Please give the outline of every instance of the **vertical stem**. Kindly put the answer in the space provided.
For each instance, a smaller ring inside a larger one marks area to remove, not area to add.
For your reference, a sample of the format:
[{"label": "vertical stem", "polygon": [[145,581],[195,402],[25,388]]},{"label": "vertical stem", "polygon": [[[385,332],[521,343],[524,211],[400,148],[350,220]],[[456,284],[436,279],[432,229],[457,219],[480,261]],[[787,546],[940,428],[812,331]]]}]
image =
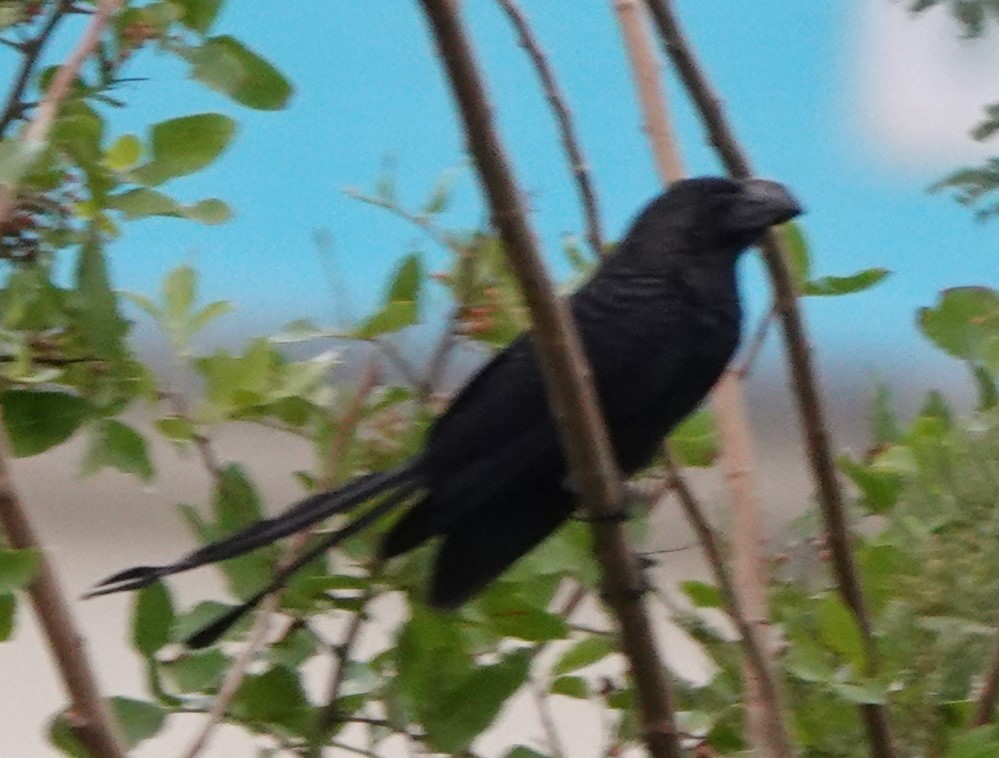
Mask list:
[{"label": "vertical stem", "polygon": [[678,758],[681,754],[669,684],[656,647],[655,636],[643,602],[641,572],[621,524],[613,518],[621,511],[622,489],[584,355],[565,304],[556,297],[547,272],[542,265],[535,234],[527,222],[522,193],[516,184],[494,125],[485,89],[453,0],[421,0],[461,115],[469,145],[505,251],[531,313],[533,327],[532,338],[545,381],[549,401],[568,460],[572,480],[593,522],[596,554],[603,570],[606,599],[618,621],[623,651],[629,661],[637,698],[643,739],[650,754],[656,758]]},{"label": "vertical stem", "polygon": [[90,753],[97,758],[124,758],[125,752],[109,708],[99,690],[95,674],[86,655],[84,640],[74,621],[56,573],[16,492],[9,471],[4,441],[0,441],[0,526],[8,544],[15,549],[34,549],[39,555],[38,569],[27,592],[71,702],[68,717],[74,732]]},{"label": "vertical stem", "polygon": [[[826,421],[807,337],[780,238],[772,230],[763,239],[761,247],[773,286],[775,307],[783,328],[784,341],[809,459],[832,554],[832,564],[839,591],[855,617],[863,639],[868,676],[876,676],[878,669],[878,654],[871,623],[851,550],[850,537],[842,494],[836,475]],[[698,110],[711,140],[730,174],[739,177],[751,176],[751,167],[724,115],[721,105],[682,32],[669,0],[646,0],[669,57]],[[860,706],[870,754],[878,758],[892,758],[894,751],[887,710],[883,705],[865,704]]]},{"label": "vertical stem", "polygon": [[627,51],[643,117],[643,128],[647,135],[657,169],[664,184],[668,185],[682,178],[685,174],[677,142],[673,137],[673,130],[670,124],[660,72],[660,67],[649,33],[645,17],[645,10],[640,0],[615,0],[614,5]]}]

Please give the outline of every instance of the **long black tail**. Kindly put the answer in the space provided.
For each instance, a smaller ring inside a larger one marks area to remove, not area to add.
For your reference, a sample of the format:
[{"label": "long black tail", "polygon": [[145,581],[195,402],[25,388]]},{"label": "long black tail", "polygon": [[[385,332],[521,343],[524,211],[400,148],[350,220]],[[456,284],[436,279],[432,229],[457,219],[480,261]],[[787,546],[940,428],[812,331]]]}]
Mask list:
[{"label": "long black tail", "polygon": [[[199,632],[188,642],[194,646],[207,645],[266,595],[281,586],[289,576],[318,555],[372,523],[406,500],[421,486],[420,461],[416,459],[389,471],[359,477],[338,490],[318,493],[304,499],[277,516],[257,522],[219,541],[205,545],[176,562],[160,566],[138,566],[119,572],[97,584],[84,598],[143,588],[164,577],[204,565],[232,558],[300,531],[332,515],[351,511],[366,501],[384,493],[390,493],[372,509],[344,527],[328,535],[310,551],[279,572],[270,585],[222,618]],[[214,636],[208,636],[207,632],[217,627]],[[194,645],[195,638],[202,641],[200,645]]]}]

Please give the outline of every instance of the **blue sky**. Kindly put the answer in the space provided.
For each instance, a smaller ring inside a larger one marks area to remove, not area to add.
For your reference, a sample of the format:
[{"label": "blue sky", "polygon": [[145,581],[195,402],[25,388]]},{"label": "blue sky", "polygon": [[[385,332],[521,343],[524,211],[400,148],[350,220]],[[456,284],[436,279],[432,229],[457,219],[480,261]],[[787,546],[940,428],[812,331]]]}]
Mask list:
[{"label": "blue sky", "polygon": [[[438,174],[465,161],[456,116],[415,2],[380,0],[373,2],[304,2],[292,13],[276,13],[273,4],[231,2],[215,30],[235,35],[273,61],[296,85],[289,108],[272,114],[247,111],[185,79],[184,65],[149,52],[136,60],[130,74],[154,79],[121,92],[130,107],[112,116],[114,132],[140,130],[155,120],[204,111],[228,112],[241,123],[236,142],[213,168],[165,187],[183,201],[218,195],[235,207],[236,219],[218,228],[172,220],[133,222],[112,249],[114,274],[121,287],[151,293],[169,268],[186,260],[200,268],[205,297],[232,299],[240,310],[230,323],[264,329],[302,316],[330,324],[338,310],[332,302],[327,267],[312,245],[313,230],[325,229],[334,239],[336,264],[358,315],[374,303],[395,260],[418,243],[432,261],[445,259],[409,227],[344,195],[344,187],[371,188],[386,155],[394,156],[402,201],[417,207]],[[961,142],[974,121],[951,116],[955,150],[923,148],[917,138],[900,151],[909,123],[904,102],[874,127],[869,124],[892,92],[915,92],[906,77],[905,36],[936,28],[938,39],[957,39],[958,31],[943,17],[906,20],[899,4],[885,0],[791,3],[786,0],[757,0],[751,7],[725,0],[688,0],[677,4],[692,38],[759,173],[788,183],[810,211],[803,221],[819,274],[844,274],[875,265],[894,269],[895,275],[875,291],[847,298],[808,302],[808,316],[821,356],[848,367],[844,348],[860,348],[866,368],[933,356],[914,332],[913,312],[946,286],[996,282],[995,226],[976,224],[967,211],[943,196],[927,195],[924,187],[970,155]],[[611,2],[576,5],[539,0],[521,0],[566,90],[599,191],[606,236],[619,236],[633,213],[659,190],[640,125]],[[503,15],[491,1],[466,0],[467,19],[486,70],[500,129],[534,209],[533,219],[555,263],[561,234],[582,231],[578,204],[547,106]],[[716,173],[718,167],[692,114],[674,84],[669,93],[689,172]],[[456,201],[445,221],[457,227],[475,227],[484,217],[474,176],[465,169],[456,187]],[[757,264],[747,263],[744,277],[751,308],[761,308],[767,297]],[[883,46],[900,61],[898,77],[885,75]],[[929,57],[924,47],[909,50],[914,66]],[[873,26],[891,13],[895,31]]]}]

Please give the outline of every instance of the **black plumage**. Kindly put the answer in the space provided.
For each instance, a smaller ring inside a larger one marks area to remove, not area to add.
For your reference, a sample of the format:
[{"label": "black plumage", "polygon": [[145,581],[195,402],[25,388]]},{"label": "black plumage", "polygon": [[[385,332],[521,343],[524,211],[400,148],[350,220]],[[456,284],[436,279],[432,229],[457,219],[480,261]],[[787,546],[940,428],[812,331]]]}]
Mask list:
[{"label": "black plumage", "polygon": [[[92,594],[138,588],[169,574],[236,555],[290,534],[332,514],[347,511],[379,495],[383,498],[357,525],[328,536],[313,552],[321,551],[403,503],[415,501],[384,537],[381,554],[388,559],[438,536],[441,540],[428,596],[433,605],[445,608],[459,606],[568,519],[576,504],[536,357],[527,335],[522,335],[477,373],[433,426],[423,452],[395,470],[360,477],[337,491],[315,494],[285,512],[201,549],[172,565],[130,569],[105,580]],[[802,209],[783,186],[770,181],[699,178],[679,182],[641,211],[615,252],[602,262],[591,279],[570,297],[570,307],[592,374],[618,465],[628,475],[649,464],[664,436],[697,407],[719,377],[737,347],[741,315],[736,278],[737,256],[770,226],[795,217]],[[206,642],[232,619],[222,621],[195,642]]]}]

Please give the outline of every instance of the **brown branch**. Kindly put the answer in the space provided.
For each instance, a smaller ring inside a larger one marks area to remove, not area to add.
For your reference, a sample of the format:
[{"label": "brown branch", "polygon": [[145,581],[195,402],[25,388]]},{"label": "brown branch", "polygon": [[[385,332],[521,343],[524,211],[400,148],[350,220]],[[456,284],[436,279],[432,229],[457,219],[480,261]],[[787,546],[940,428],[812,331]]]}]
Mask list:
[{"label": "brown branch", "polygon": [[983,726],[991,722],[999,696],[999,629],[997,629],[996,642],[991,663],[980,694],[977,700],[972,726]]},{"label": "brown branch", "polygon": [[517,31],[521,45],[527,52],[533,63],[559,128],[561,138],[577,187],[587,226],[587,239],[596,256],[601,257],[606,254],[601,232],[596,194],[590,178],[589,168],[576,137],[571,114],[546,57],[525,16],[514,0],[498,0]]},{"label": "brown branch", "polygon": [[[59,67],[37,108],[22,138],[28,149],[40,151],[44,146],[53,122],[60,106],[66,98],[75,79],[83,63],[96,47],[105,28],[123,0],[103,0],[91,18],[82,38],[65,63]],[[17,184],[11,183],[0,187],[0,224],[6,221],[15,203]]]},{"label": "brown branch", "polygon": [[[723,600],[725,610],[739,633],[743,654],[750,663],[749,672],[761,693],[760,700],[764,707],[757,707],[756,733],[764,737],[759,744],[768,746],[768,755],[795,755],[779,709],[782,699],[775,666],[764,651],[764,641],[754,627],[767,623],[765,618],[750,620],[740,598],[748,595],[745,584],[739,589],[731,576],[714,532],[700,505],[672,459],[667,444],[664,448],[664,464],[670,484],[699,540]],[[766,586],[753,576],[760,591]],[[777,708],[765,707],[773,703]]]},{"label": "brown branch", "polygon": [[654,51],[645,20],[645,13],[640,0],[615,0],[614,5],[629,58],[643,116],[643,128],[647,135],[661,179],[667,185],[683,177],[684,171],[676,141],[672,137],[672,130],[665,105],[658,61]]},{"label": "brown branch", "polygon": [[[209,742],[215,731],[225,717],[229,707],[239,690],[248,672],[250,666],[266,643],[272,620],[279,606],[281,589],[268,595],[262,602],[255,614],[253,624],[242,649],[227,671],[201,729],[187,749],[181,754],[183,758],[194,758],[208,747]],[[293,562],[307,541],[308,532],[303,532],[296,535],[288,549],[279,562],[279,569]]]},{"label": "brown branch", "polygon": [[748,342],[741,359],[736,367],[732,368],[731,372],[741,380],[747,378],[751,372],[754,364],[764,345],[772,324],[776,316],[776,309],[774,305],[770,305],[765,313],[759,320]]},{"label": "brown branch", "polygon": [[528,224],[522,194],[511,174],[500,139],[494,128],[488,100],[470,44],[465,35],[453,0],[421,0],[463,120],[466,137],[508,259],[518,280],[533,321],[532,338],[545,381],[549,401],[568,460],[573,485],[592,518],[596,552],[603,570],[606,599],[619,623],[623,651],[630,662],[639,707],[642,736],[652,757],[681,755],[668,679],[656,648],[654,634],[643,603],[641,574],[621,524],[614,518],[622,509],[622,489],[579,340],[564,303],[555,296],[550,279],[541,261],[535,234]]},{"label": "brown branch", "polygon": [[70,700],[69,715],[73,731],[91,755],[97,758],[125,758],[125,750],[108,705],[100,693],[95,674],[86,655],[84,640],[73,618],[55,570],[17,494],[8,467],[5,441],[0,441],[0,527],[8,545],[15,549],[34,549],[39,557],[38,568],[27,592]]},{"label": "brown branch", "polygon": [[[327,455],[325,488],[331,488],[339,478],[339,470],[346,453],[349,442],[354,436],[360,422],[365,403],[377,385],[379,374],[378,357],[373,357],[368,363],[365,371],[359,381],[357,388],[340,418],[338,433],[333,435]],[[336,665],[328,687],[325,705],[318,714],[316,735],[317,739],[312,740],[312,748],[319,748],[319,742],[328,734],[338,717],[337,703],[352,650],[360,635],[366,616],[365,608],[374,595],[373,587],[369,586],[363,595],[361,605],[350,621],[341,643],[335,649]],[[380,568],[377,562],[368,573],[372,581]]]},{"label": "brown branch", "polygon": [[537,709],[540,722],[545,733],[547,752],[554,758],[565,758],[566,754],[562,744],[548,699],[547,692],[534,681],[529,681],[529,687]]},{"label": "brown branch", "polygon": [[[828,432],[807,337],[799,310],[793,283],[786,265],[783,242],[772,230],[763,239],[761,247],[773,286],[775,306],[782,323],[785,344],[810,463],[828,535],[834,572],[839,590],[858,623],[863,640],[868,676],[875,676],[878,669],[878,654],[870,619],[851,551],[851,543],[841,488],[837,479]],[[667,54],[673,63],[684,86],[694,101],[710,137],[729,173],[738,177],[751,176],[751,167],[726,120],[718,98],[707,80],[681,30],[669,0],[646,0],[663,41]],[[883,705],[863,704],[861,711],[871,755],[886,758],[894,754],[887,709]]]},{"label": "brown branch", "polygon": [[[732,597],[737,593],[743,604],[752,615],[761,619],[768,618],[765,578],[760,571],[763,560],[760,549],[758,509],[749,462],[752,442],[746,419],[744,399],[738,384],[724,377],[712,391],[712,403],[716,409],[722,441],[721,467],[725,470],[735,520],[745,527],[736,531],[733,554],[736,571]],[[615,2],[635,74],[635,79],[646,120],[648,135],[660,174],[668,184],[682,179],[684,175],[678,144],[667,116],[667,108],[647,27],[645,8],[638,1]],[[747,654],[745,666],[745,693],[750,741],[760,752],[777,757],[792,756],[794,752],[786,723],[777,679],[772,673],[777,669],[752,627],[747,625]]]},{"label": "brown branch", "polygon": [[8,43],[20,50],[24,56],[19,70],[6,100],[5,106],[0,116],[0,138],[3,137],[11,123],[23,113],[26,106],[22,101],[25,90],[41,54],[52,34],[69,9],[71,3],[66,0],[59,0],[51,14],[34,38],[18,43]]}]

